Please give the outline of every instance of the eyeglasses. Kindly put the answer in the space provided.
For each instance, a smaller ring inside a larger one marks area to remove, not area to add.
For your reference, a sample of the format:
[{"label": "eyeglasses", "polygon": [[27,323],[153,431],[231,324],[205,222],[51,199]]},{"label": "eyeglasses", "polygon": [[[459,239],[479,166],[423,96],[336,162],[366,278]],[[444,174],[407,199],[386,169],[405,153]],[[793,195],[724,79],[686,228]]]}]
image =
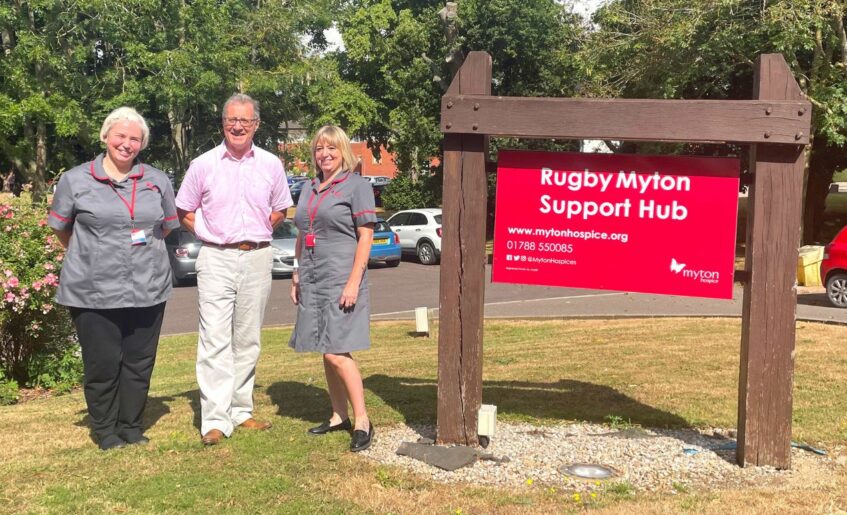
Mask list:
[{"label": "eyeglasses", "polygon": [[229,127],[234,126],[239,123],[243,126],[242,127],[248,128],[254,125],[258,120],[258,118],[246,119],[247,118],[224,117],[223,120],[225,125]]}]

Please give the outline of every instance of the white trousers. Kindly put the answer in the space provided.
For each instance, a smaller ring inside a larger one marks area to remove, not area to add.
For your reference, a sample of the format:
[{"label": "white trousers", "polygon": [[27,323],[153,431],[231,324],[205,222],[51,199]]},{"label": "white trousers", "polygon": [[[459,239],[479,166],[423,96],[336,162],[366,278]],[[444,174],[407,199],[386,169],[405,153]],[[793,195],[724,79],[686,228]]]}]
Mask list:
[{"label": "white trousers", "polygon": [[234,428],[253,416],[253,391],[256,365],[260,352],[260,336],[263,319],[271,288],[272,247],[248,251],[203,246],[196,262],[200,319],[196,369],[201,401],[201,435],[217,428],[229,437]]}]

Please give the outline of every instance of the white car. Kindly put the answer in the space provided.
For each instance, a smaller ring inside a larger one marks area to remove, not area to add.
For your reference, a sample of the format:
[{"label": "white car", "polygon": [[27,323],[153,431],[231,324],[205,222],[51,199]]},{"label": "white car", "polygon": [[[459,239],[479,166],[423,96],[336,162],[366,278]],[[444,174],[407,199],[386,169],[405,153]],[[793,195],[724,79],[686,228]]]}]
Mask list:
[{"label": "white car", "polygon": [[442,221],[442,210],[438,208],[425,208],[400,211],[394,214],[387,222],[399,237],[401,247],[403,254],[414,254],[422,264],[429,265],[439,262],[441,251]]}]

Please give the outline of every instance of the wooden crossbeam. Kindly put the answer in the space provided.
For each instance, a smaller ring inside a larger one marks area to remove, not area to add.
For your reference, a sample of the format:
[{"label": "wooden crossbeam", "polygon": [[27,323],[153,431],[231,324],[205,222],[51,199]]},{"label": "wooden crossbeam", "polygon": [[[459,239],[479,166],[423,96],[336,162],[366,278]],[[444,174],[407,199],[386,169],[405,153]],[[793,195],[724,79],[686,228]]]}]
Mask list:
[{"label": "wooden crossbeam", "polygon": [[442,96],[441,129],[445,134],[463,133],[505,137],[693,142],[718,142],[808,144],[811,119],[811,104],[803,99],[780,100],[740,100],[734,101],[712,100],[654,100],[500,97],[477,95],[448,95]]}]

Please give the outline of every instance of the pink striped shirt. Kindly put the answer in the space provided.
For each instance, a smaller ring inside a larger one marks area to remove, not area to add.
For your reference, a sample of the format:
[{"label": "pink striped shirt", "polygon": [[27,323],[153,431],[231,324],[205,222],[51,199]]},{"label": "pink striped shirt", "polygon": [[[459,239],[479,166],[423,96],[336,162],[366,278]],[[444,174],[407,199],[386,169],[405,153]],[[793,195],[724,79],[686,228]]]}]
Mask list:
[{"label": "pink striped shirt", "polygon": [[195,234],[201,240],[217,244],[225,244],[243,241],[263,242],[272,240],[272,227],[270,223],[271,211],[284,211],[293,204],[281,160],[276,156],[254,145],[241,159],[235,159],[223,143],[192,161],[177,194],[176,206],[184,211],[195,212]]}]

